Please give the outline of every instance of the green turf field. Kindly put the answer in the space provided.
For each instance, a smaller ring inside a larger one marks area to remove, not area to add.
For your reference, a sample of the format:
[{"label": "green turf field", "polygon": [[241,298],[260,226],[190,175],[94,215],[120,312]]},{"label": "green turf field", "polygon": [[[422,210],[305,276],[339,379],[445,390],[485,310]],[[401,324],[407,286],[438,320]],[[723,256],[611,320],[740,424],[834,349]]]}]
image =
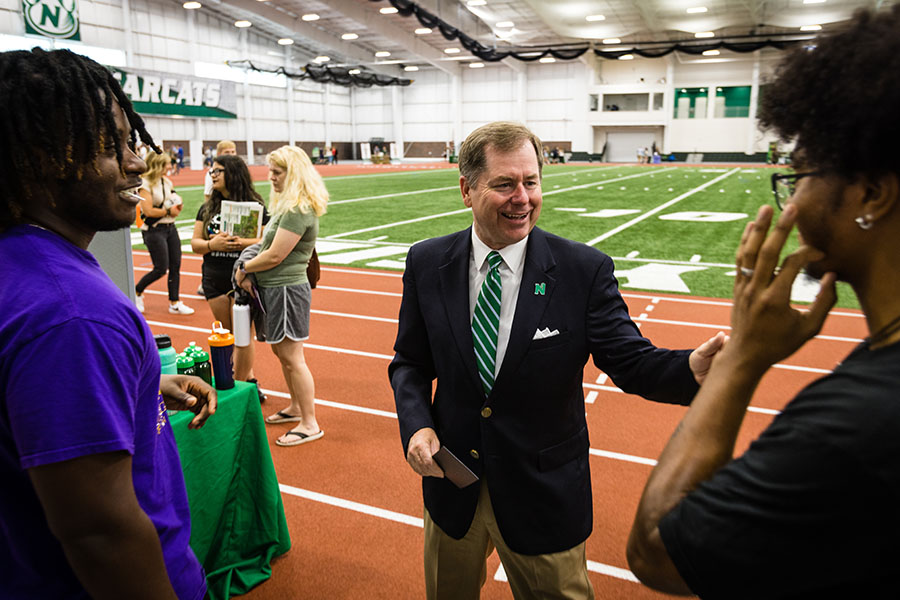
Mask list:
[{"label": "green turf field", "polygon": [[[773,202],[770,185],[771,169],[755,167],[593,166],[549,165],[544,168],[542,211],[538,226],[559,235],[589,244],[614,257],[622,291],[657,291],[730,299],[734,273],[734,254],[743,228],[761,204]],[[460,201],[457,169],[449,169],[325,178],[331,197],[328,212],[321,220],[318,246],[323,264],[401,270],[407,248],[417,241],[457,231],[471,224],[471,213]],[[179,227],[189,230],[202,199],[201,187],[179,188],[186,204]],[[794,300],[811,299],[815,286],[797,284],[794,291]],[[849,288],[839,290],[839,306],[859,307]],[[256,184],[263,197],[268,198],[269,182]],[[797,247],[795,237],[788,243],[788,251]]]}]

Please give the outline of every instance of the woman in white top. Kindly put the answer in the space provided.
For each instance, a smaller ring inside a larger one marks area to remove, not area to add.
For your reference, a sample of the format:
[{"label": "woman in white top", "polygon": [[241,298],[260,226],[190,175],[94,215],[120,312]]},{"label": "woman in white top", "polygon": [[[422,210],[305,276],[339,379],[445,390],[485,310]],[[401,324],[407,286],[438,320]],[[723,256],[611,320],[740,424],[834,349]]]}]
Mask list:
[{"label": "woman in white top", "polygon": [[175,219],[180,213],[183,207],[182,199],[173,190],[173,184],[165,174],[172,164],[169,155],[150,152],[146,158],[147,170],[142,176],[143,180],[139,193],[141,197],[140,208],[143,215],[144,223],[141,228],[143,240],[150,254],[154,268],[140,279],[135,288],[137,308],[144,313],[144,303],[142,295],[147,286],[159,279],[168,272],[168,283],[169,313],[185,315],[191,314],[195,311],[182,303],[179,297],[181,254],[181,243],[175,225]]}]

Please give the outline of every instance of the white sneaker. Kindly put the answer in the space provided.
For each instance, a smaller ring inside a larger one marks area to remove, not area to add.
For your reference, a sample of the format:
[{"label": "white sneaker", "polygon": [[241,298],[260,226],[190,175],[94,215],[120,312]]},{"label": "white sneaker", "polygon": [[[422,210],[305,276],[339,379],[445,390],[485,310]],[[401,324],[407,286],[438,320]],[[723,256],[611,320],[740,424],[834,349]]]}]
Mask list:
[{"label": "white sneaker", "polygon": [[136,296],[135,301],[136,306],[139,311],[139,312],[144,313],[145,308],[144,307],[144,302],[142,296]]},{"label": "white sneaker", "polygon": [[180,301],[173,305],[170,304],[168,309],[169,313],[176,314],[187,315],[194,314],[195,310],[185,305],[183,302]]}]

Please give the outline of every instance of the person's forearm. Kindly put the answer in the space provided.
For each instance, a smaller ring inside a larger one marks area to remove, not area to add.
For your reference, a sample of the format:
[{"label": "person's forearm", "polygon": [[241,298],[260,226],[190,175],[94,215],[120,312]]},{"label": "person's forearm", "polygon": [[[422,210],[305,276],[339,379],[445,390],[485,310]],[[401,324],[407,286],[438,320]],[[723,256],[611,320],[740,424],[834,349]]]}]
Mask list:
[{"label": "person's forearm", "polygon": [[628,542],[628,562],[635,574],[647,585],[671,593],[686,592],[684,585],[671,563],[659,533],[659,522],[689,493],[732,459],[736,439],[754,391],[764,371],[742,362],[739,348],[726,347],[713,364],[705,381],[688,411],[669,440],[648,480],[639,504]]},{"label": "person's forearm", "polygon": [[165,565],[158,535],[151,521],[141,509],[128,518],[108,523],[103,527],[60,538],[65,554],[77,577],[92,598],[118,600],[123,598],[152,600],[161,599],[176,599]]},{"label": "person's forearm", "polygon": [[244,263],[244,270],[249,273],[252,272],[259,272],[268,270],[278,265],[283,261],[285,257],[276,254],[270,248],[261,252],[255,257]]},{"label": "person's forearm", "polygon": [[211,241],[201,238],[195,238],[197,237],[191,239],[191,249],[194,254],[203,255],[212,252],[213,250],[211,247]]}]

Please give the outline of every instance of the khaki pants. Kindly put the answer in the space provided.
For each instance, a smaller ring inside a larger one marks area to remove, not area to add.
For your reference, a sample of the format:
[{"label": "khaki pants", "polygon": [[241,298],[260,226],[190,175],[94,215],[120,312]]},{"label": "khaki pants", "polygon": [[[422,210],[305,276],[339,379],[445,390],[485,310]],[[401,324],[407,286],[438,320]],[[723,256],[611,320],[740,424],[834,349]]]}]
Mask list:
[{"label": "khaki pants", "polygon": [[424,518],[425,538],[425,570],[426,592],[428,600],[477,600],[486,578],[486,559],[496,547],[516,600],[548,599],[593,600],[594,594],[587,572],[585,542],[563,552],[534,556],[518,554],[507,547],[500,534],[491,505],[486,483],[482,480],[480,496],[472,524],[463,539],[457,540],[447,535],[432,520],[426,509]]}]

